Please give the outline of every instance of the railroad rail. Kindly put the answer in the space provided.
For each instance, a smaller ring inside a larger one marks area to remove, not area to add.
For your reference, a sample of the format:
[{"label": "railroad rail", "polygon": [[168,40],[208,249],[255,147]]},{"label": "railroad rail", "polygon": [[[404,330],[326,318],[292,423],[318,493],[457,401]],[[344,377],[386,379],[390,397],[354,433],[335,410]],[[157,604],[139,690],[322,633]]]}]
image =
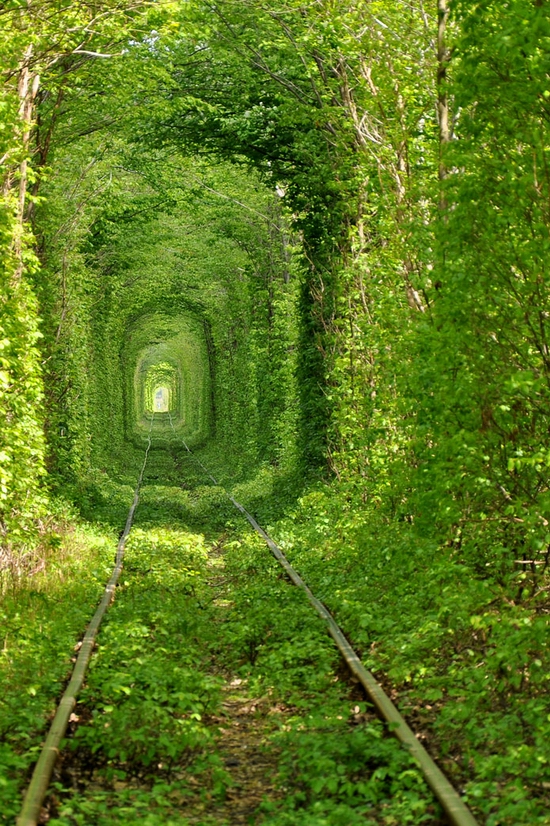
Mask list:
[{"label": "railroad rail", "polygon": [[[323,603],[315,597],[311,590],[289,562],[282,550],[253,517],[215,478],[193,452],[183,438],[179,437],[185,449],[213,483],[223,489],[231,502],[248,521],[257,534],[262,537],[275,558],[284,569],[293,583],[305,593],[310,603],[321,618],[326,622],[328,630],[352,674],[358,679],[381,716],[391,726],[390,730],[408,750],[417,763],[433,793],[438,799],[452,826],[480,826],[456,790],[418,739],[401,714],[371,672],[366,668],[329,611]],[[175,431],[170,415],[170,423],[175,435]]]},{"label": "railroad rail", "polygon": [[[171,428],[188,453],[214,485],[221,487],[234,506],[247,520],[256,533],[261,537],[293,583],[304,592],[311,605],[326,624],[328,630],[351,672],[360,682],[382,718],[391,725],[390,730],[401,742],[417,763],[429,786],[445,812],[451,826],[480,826],[457,791],[431,757],[371,672],[367,670],[326,606],[318,599],[287,559],[282,550],[253,517],[211,473],[189,447],[183,438],[177,436],[170,416]],[[26,792],[21,811],[17,819],[17,826],[37,826],[43,801],[47,791],[59,752],[60,743],[64,735],[89,663],[98,629],[105,614],[114,597],[116,585],[122,571],[125,545],[139,500],[139,494],[152,442],[151,435],[154,415],[153,413],[144,459],[124,529],[118,544],[114,569],[105,589],[103,597],[86,630],[70,680],[60,702]]]},{"label": "railroad rail", "polygon": [[151,424],[143,463],[136,486],[132,503],[130,507],[123,532],[118,542],[114,567],[110,578],[106,585],[103,596],[85,632],[70,680],[62,696],[39,757],[34,769],[30,783],[25,794],[22,807],[16,822],[18,826],[37,826],[42,806],[59,753],[59,746],[66,731],[70,716],[76,706],[77,696],[83,683],[85,675],[92,653],[97,633],[104,616],[114,598],[116,586],[122,570],[126,541],[132,526],[134,516],[139,500],[139,494],[151,446],[151,433],[153,418]]}]

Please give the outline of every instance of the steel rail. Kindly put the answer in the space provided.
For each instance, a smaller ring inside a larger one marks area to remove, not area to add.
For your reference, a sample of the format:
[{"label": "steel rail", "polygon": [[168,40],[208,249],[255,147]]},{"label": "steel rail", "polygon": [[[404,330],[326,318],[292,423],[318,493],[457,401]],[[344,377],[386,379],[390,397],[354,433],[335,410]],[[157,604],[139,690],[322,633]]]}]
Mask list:
[{"label": "steel rail", "polygon": [[119,539],[113,572],[105,588],[104,594],[85,632],[70,680],[60,701],[25,795],[20,813],[16,821],[17,826],[37,826],[42,806],[60,750],[60,743],[65,734],[70,716],[76,705],[76,699],[83,682],[93,649],[98,629],[108,608],[114,599],[116,586],[122,570],[126,540],[131,529],[135,511],[138,504],[140,490],[151,444],[152,417],[144,459],[135,490],[133,501],[129,510],[123,533]]},{"label": "steel rail", "polygon": [[[360,682],[383,719],[388,723],[391,733],[395,735],[409,752],[421,770],[429,786],[444,810],[452,826],[480,826],[456,790],[418,739],[397,708],[370,671],[366,668],[329,611],[323,603],[315,597],[312,591],[288,561],[282,550],[258,523],[252,515],[218,482],[188,446],[183,438],[179,436],[186,450],[213,482],[224,490],[229,499],[266,543],[273,555],[284,569],[293,583],[303,591],[318,614],[327,623],[327,628],[350,670]],[[170,423],[175,435],[175,429],[170,415]]]}]

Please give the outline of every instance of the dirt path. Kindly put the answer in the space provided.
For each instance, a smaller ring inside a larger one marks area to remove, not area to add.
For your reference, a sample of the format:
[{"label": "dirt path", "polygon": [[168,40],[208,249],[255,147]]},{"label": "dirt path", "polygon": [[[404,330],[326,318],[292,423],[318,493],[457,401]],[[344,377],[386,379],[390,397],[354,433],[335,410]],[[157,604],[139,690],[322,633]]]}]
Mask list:
[{"label": "dirt path", "polygon": [[260,805],[267,800],[274,801],[283,797],[284,793],[277,782],[279,752],[269,741],[269,736],[293,710],[281,704],[274,704],[267,698],[251,697],[246,682],[235,676],[223,686],[222,714],[211,719],[213,724],[219,726],[219,738],[217,742],[217,751],[230,778],[225,794],[221,799],[211,794],[187,802],[186,813],[190,823],[201,824],[206,822],[245,825],[258,822]]}]

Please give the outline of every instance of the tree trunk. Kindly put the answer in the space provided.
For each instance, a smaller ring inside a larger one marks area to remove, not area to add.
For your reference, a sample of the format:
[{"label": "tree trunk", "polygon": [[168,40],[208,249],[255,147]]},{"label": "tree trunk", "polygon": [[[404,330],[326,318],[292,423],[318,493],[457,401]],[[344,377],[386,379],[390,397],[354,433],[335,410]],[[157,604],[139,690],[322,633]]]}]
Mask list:
[{"label": "tree trunk", "polygon": [[449,54],[446,47],[446,30],[449,13],[448,0],[438,0],[437,73],[438,107],[439,135],[439,180],[444,180],[447,175],[444,156],[444,146],[450,142],[449,108],[446,84],[447,76],[447,68],[449,60]]},{"label": "tree trunk", "polygon": [[13,246],[16,262],[16,266],[13,278],[16,283],[22,277],[23,267],[22,249],[28,177],[28,156],[34,103],[39,87],[39,76],[31,71],[30,64],[34,47],[30,44],[25,53],[19,76],[18,88],[19,108],[19,122],[18,126],[22,159],[19,165],[19,186],[16,213],[16,225]]}]

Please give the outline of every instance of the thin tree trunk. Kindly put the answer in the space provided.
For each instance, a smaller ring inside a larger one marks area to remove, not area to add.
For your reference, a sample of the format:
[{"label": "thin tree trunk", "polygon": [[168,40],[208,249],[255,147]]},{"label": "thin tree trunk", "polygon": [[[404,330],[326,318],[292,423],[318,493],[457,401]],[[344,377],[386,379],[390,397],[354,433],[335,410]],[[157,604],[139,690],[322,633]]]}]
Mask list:
[{"label": "thin tree trunk", "polygon": [[28,154],[34,103],[39,87],[39,74],[33,74],[30,68],[30,63],[34,49],[30,44],[26,50],[20,72],[18,85],[20,142],[22,157],[19,167],[19,187],[17,200],[16,221],[16,230],[13,245],[14,254],[17,262],[13,277],[14,282],[18,282],[21,278],[23,270],[22,247],[28,179]]},{"label": "thin tree trunk", "polygon": [[439,128],[439,180],[444,180],[447,175],[447,170],[445,165],[444,152],[445,145],[450,142],[449,105],[446,85],[447,77],[447,68],[449,60],[449,55],[446,45],[446,31],[449,12],[448,0],[437,0],[438,8],[437,67],[438,112]]}]

